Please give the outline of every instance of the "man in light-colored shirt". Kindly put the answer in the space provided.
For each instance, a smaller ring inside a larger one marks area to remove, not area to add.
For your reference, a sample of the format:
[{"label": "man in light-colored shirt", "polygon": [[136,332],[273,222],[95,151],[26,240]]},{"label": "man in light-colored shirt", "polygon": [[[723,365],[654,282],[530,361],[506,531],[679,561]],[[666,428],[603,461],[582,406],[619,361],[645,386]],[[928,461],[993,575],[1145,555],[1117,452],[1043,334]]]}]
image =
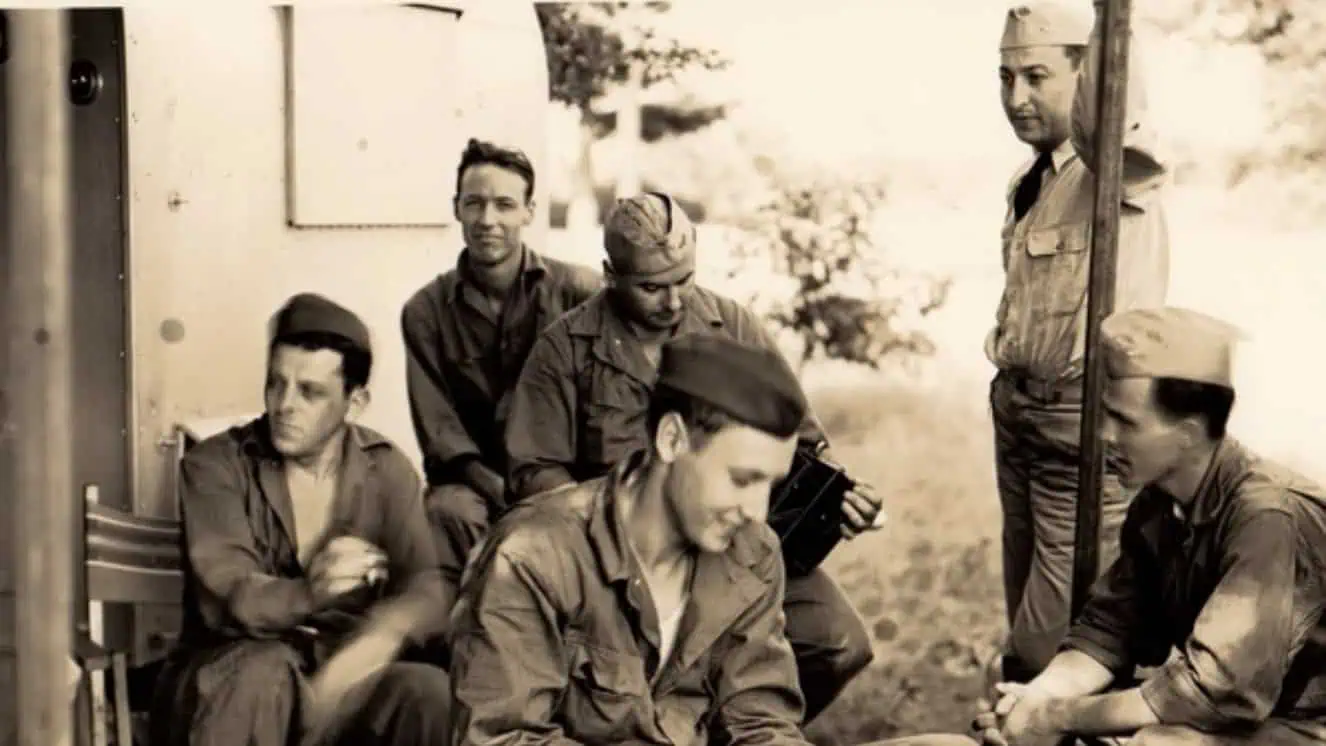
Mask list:
[{"label": "man in light-colored shirt", "polygon": [[[998,487],[1003,511],[1003,556],[1006,603],[1010,633],[1004,676],[1025,679],[1047,664],[1068,627],[1078,480],[1086,310],[1095,186],[1099,38],[1086,8],[1068,4],[1075,0],[1031,0],[1009,9],[1001,43],[1000,79],[1003,105],[1017,137],[1035,150],[1037,156],[1021,169],[1010,184],[1002,244],[1006,282],[993,329],[986,340],[986,354],[998,370],[991,389]],[[1168,168],[1147,125],[1144,95],[1135,54],[1129,75],[1115,302],[1116,310],[1163,305],[1169,283],[1169,238],[1161,199]],[[1102,567],[1107,567],[1117,547],[1117,534],[1131,495],[1119,485],[1115,469],[1107,464],[1101,525]]]}]

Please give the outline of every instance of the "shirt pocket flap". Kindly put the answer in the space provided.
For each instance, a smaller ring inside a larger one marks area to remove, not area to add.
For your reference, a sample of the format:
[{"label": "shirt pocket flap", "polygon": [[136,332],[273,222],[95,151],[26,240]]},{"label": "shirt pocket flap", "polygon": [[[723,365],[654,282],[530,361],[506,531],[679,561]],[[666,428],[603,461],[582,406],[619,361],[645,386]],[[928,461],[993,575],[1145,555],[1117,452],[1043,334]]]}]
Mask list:
[{"label": "shirt pocket flap", "polygon": [[1039,230],[1029,233],[1026,244],[1028,255],[1035,257],[1043,257],[1084,252],[1089,248],[1088,235],[1089,227],[1085,224],[1076,224]]}]

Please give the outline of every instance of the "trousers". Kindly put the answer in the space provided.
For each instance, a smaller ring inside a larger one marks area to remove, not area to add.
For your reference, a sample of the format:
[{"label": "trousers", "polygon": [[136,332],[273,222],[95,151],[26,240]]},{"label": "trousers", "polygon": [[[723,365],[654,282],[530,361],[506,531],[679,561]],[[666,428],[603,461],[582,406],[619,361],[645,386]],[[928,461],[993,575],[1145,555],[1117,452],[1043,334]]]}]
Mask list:
[{"label": "trousers", "polygon": [[[1001,373],[992,382],[990,400],[994,427],[996,478],[1003,519],[1002,538],[1003,575],[1009,633],[1009,650],[1031,674],[1041,671],[1054,655],[1071,622],[1071,588],[1079,480],[1081,405],[1074,401],[1044,402],[1018,389],[1010,377]],[[1098,574],[1103,573],[1118,554],[1118,535],[1134,491],[1125,490],[1108,464],[1103,485]]]},{"label": "trousers", "polygon": [[[275,640],[241,640],[176,658],[165,666],[150,712],[151,743],[185,746],[304,746],[307,675],[305,656],[286,644]],[[333,725],[324,731],[315,746],[359,746],[368,742],[396,746],[442,746],[448,742],[450,687],[447,671],[421,663],[394,663],[356,696],[348,697],[341,710],[330,718]]]}]

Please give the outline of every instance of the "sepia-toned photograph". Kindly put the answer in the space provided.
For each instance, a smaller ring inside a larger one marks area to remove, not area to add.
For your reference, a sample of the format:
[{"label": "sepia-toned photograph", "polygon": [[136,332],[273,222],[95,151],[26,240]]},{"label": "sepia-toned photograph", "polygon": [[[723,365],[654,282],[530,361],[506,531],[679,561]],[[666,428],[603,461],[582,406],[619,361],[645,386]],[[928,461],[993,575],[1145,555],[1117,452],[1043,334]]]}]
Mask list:
[{"label": "sepia-toned photograph", "polygon": [[1326,67],[1326,5],[1312,0],[678,0],[671,2],[292,0],[282,3],[0,0],[0,322],[0,746],[1326,746],[1326,408],[1315,338],[1326,312]]}]

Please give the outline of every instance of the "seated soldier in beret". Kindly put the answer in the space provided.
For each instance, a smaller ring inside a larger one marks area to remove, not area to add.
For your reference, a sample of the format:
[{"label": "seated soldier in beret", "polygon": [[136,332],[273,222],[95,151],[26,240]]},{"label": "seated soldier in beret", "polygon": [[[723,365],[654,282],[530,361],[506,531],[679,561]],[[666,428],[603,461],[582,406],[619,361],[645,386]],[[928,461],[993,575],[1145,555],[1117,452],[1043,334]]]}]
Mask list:
[{"label": "seated soldier in beret", "polygon": [[[606,222],[604,234],[608,288],[549,325],[535,343],[512,393],[506,432],[511,488],[517,499],[569,483],[600,477],[633,453],[648,448],[652,437],[645,423],[662,344],[669,339],[694,334],[723,336],[774,351],[777,346],[758,316],[736,302],[694,284],[697,261],[696,230],[683,209],[664,193],[648,193],[620,201]],[[826,573],[819,569],[789,578],[784,609],[810,720],[828,706],[849,681],[869,664],[874,656],[866,627],[843,593]],[[879,499],[865,486],[846,496],[841,526],[848,538],[875,527],[882,513]],[[798,433],[805,441],[817,443],[827,440],[813,415],[808,413]],[[770,359],[787,365],[777,353]]]},{"label": "seated soldier in beret", "polygon": [[[1014,746],[1054,745],[1064,736],[1119,736],[1142,746],[1294,745],[1326,743],[1326,636],[1322,616],[1326,601],[1326,491],[1281,465],[1260,458],[1225,433],[1235,396],[1230,369],[1235,332],[1223,322],[1184,308],[1126,310],[1107,318],[1101,328],[1107,371],[1105,439],[1125,484],[1142,490],[1130,507],[1122,529],[1120,554],[1093,588],[1086,607],[1048,667],[1028,684],[1001,684],[1002,699],[973,723],[987,743]],[[1139,685],[1131,679],[1136,666],[1159,667]]]},{"label": "seated soldier in beret", "polygon": [[422,502],[420,481],[407,457],[382,435],[351,422],[367,405],[372,356],[368,329],[353,313],[316,294],[291,297],[272,320],[262,418],[202,441],[181,462],[181,512],[184,530],[186,585],[182,639],[162,675],[152,712],[154,743],[220,746],[290,746],[294,744],[441,744],[446,734],[439,704],[448,698],[448,679],[442,668],[396,661],[409,643],[422,643],[439,629],[440,576]]},{"label": "seated soldier in beret", "polygon": [[[770,487],[788,471],[807,406],[797,381],[775,352],[714,335],[684,337],[664,345],[648,418],[649,445],[602,477],[543,493],[516,506],[498,522],[467,569],[451,621],[453,746],[488,744],[669,744],[702,746],[707,743],[807,745],[800,729],[804,704],[782,611],[785,572],[777,537],[766,522]],[[934,736],[924,742],[971,744],[965,736]]]}]

